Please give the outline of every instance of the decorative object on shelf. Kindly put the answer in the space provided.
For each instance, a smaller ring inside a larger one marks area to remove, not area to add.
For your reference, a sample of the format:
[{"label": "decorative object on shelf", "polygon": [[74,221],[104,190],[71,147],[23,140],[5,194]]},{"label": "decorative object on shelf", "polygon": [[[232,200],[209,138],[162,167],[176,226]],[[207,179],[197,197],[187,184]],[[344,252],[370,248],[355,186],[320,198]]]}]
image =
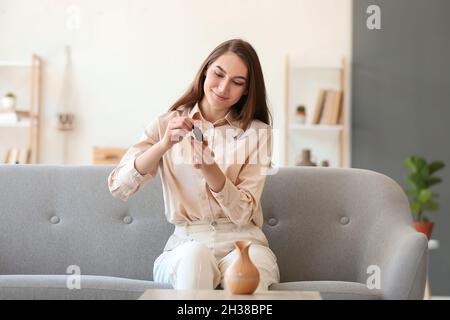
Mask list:
[{"label": "decorative object on shelf", "polygon": [[13,111],[15,110],[16,106],[16,98],[15,94],[11,92],[8,92],[3,96],[2,101],[2,107],[5,109],[10,109]]},{"label": "decorative object on shelf", "polygon": [[224,281],[225,289],[235,294],[252,294],[258,286],[259,282],[259,272],[258,270],[251,260],[249,254],[249,248],[251,244],[251,241],[236,241],[235,246],[238,256],[227,269],[224,275]]},{"label": "decorative object on shelf", "polygon": [[407,181],[411,187],[411,189],[406,190],[407,195],[410,196],[410,206],[415,223],[416,230],[427,235],[428,239],[431,239],[431,236],[434,225],[423,213],[427,211],[437,211],[440,207],[436,199],[440,195],[437,193],[429,190],[431,186],[441,183],[442,179],[439,177],[433,176],[436,172],[444,168],[445,164],[440,161],[434,161],[428,164],[426,160],[419,156],[412,156],[406,158],[404,161],[404,166],[410,170],[411,174],[407,177]]},{"label": "decorative object on shelf", "polygon": [[327,160],[323,160],[321,165],[323,166],[321,167],[329,167],[329,161]]},{"label": "decorative object on shelf", "polygon": [[298,105],[296,109],[296,122],[300,124],[305,124],[306,120],[306,109],[304,105]]},{"label": "decorative object on shelf", "polygon": [[70,149],[69,146],[69,132],[74,130],[75,120],[75,115],[73,111],[75,102],[74,103],[75,97],[72,80],[72,74],[71,51],[69,46],[65,46],[65,65],[62,77],[61,86],[61,90],[59,99],[58,110],[56,116],[56,129],[63,133],[62,147],[63,161],[64,165],[68,162]]},{"label": "decorative object on shelf", "polygon": [[296,164],[298,166],[317,166],[316,163],[312,162],[311,159],[311,150],[309,149],[303,149],[302,152],[302,156]]},{"label": "decorative object on shelf", "polygon": [[59,102],[59,107],[63,110],[57,113],[57,129],[61,131],[69,131],[74,129],[75,114],[72,112],[74,101],[72,77],[71,51],[69,46],[65,46],[65,67],[63,72],[63,76],[62,85]]},{"label": "decorative object on shelf", "polygon": [[63,131],[73,130],[74,114],[70,113],[58,113],[57,115],[57,119],[58,123],[57,128],[58,130]]}]

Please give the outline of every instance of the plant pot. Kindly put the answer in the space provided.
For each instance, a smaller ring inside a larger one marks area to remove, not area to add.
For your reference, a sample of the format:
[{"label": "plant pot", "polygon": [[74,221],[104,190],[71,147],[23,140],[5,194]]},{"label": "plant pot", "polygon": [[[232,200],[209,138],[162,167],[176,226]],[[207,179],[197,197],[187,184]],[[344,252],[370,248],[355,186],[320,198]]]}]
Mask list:
[{"label": "plant pot", "polygon": [[297,123],[300,124],[305,124],[306,120],[306,114],[304,113],[296,113],[296,118],[295,118]]},{"label": "plant pot", "polygon": [[432,231],[434,224],[433,222],[425,221],[415,221],[415,227],[418,232],[421,232],[424,233],[427,237],[429,241],[431,238]]},{"label": "plant pot", "polygon": [[2,99],[2,105],[4,109],[15,109],[16,103],[16,99],[12,97],[8,97],[4,96]]}]

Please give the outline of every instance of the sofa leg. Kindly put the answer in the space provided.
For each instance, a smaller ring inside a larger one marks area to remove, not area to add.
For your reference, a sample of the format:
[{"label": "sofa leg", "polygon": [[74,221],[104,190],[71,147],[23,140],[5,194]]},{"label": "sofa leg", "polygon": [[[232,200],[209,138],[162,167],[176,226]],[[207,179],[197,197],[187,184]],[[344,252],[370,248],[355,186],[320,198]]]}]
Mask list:
[{"label": "sofa leg", "polygon": [[431,296],[430,288],[429,283],[428,276],[427,276],[424,295],[424,300],[430,300]]}]

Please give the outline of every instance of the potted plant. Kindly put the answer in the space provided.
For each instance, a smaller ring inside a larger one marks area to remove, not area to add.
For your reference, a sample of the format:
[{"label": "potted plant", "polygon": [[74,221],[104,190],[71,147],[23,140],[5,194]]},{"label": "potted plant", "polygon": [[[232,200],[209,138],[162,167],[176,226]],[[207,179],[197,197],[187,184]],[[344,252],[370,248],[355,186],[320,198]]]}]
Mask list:
[{"label": "potted plant", "polygon": [[306,109],[304,105],[298,105],[296,109],[296,114],[297,122],[303,124],[305,123],[306,117]]},{"label": "potted plant", "polygon": [[8,92],[3,96],[2,100],[2,104],[5,109],[15,109],[16,103],[16,97],[13,92]]},{"label": "potted plant", "polygon": [[428,164],[426,160],[418,155],[405,158],[404,163],[405,167],[409,169],[411,173],[407,178],[407,181],[411,188],[405,191],[410,198],[410,206],[413,216],[415,222],[415,226],[417,231],[425,233],[430,240],[434,224],[423,214],[428,211],[435,211],[439,210],[439,204],[436,199],[440,196],[438,193],[430,191],[430,187],[442,182],[441,178],[434,176],[435,173],[445,167],[444,163],[440,161],[434,161]]}]

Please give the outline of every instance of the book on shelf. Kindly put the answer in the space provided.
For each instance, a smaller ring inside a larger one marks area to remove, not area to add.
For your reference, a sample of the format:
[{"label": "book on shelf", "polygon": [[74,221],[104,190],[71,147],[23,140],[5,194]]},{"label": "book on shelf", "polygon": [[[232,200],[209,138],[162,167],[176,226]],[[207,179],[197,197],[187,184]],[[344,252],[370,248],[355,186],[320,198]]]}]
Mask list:
[{"label": "book on shelf", "polygon": [[18,157],[19,149],[17,148],[12,148],[8,150],[6,155],[5,162],[7,164],[15,164],[17,160],[18,162]]},{"label": "book on shelf", "polygon": [[15,148],[10,148],[7,152],[6,156],[5,163],[10,164],[26,164],[30,162],[30,157],[31,153],[29,148],[23,148],[13,147]]},{"label": "book on shelf", "polygon": [[332,125],[336,125],[339,123],[339,119],[340,111],[342,107],[342,100],[343,94],[342,90],[336,90],[338,91],[334,91],[333,103],[332,112],[329,124]]},{"label": "book on shelf", "polygon": [[323,104],[323,109],[319,123],[319,124],[323,125],[327,125],[330,124],[333,111],[334,97],[334,91],[332,90],[326,90],[325,98]]},{"label": "book on shelf", "polygon": [[311,123],[314,124],[318,124],[320,120],[322,113],[323,105],[326,94],[326,90],[321,89],[319,92],[316,103],[315,108],[313,111],[313,115]]},{"label": "book on shelf", "polygon": [[344,94],[341,90],[341,94],[339,108],[337,118],[337,124],[340,125],[344,123]]},{"label": "book on shelf", "polygon": [[325,90],[325,96],[323,102],[322,110],[318,124],[325,125],[337,125],[339,120],[341,106],[342,104],[342,98],[343,94],[341,90]]},{"label": "book on shelf", "polygon": [[30,163],[30,157],[31,153],[29,148],[21,148],[19,152],[19,163],[22,164],[26,164]]}]

